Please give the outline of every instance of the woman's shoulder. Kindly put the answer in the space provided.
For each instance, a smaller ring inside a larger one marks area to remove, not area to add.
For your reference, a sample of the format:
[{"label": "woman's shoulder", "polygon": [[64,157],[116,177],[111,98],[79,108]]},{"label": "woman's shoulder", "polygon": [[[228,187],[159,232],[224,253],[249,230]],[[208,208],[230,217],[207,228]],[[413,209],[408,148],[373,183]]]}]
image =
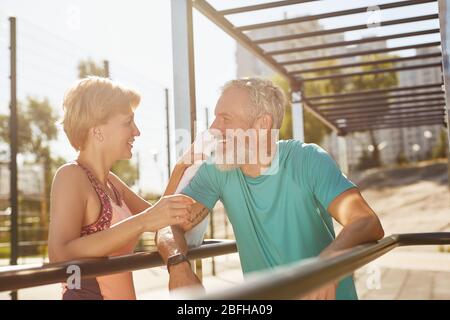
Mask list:
[{"label": "woman's shoulder", "polygon": [[69,162],[64,164],[57,169],[54,177],[53,184],[77,186],[84,184],[89,183],[88,179],[85,172],[80,166],[73,162]]}]

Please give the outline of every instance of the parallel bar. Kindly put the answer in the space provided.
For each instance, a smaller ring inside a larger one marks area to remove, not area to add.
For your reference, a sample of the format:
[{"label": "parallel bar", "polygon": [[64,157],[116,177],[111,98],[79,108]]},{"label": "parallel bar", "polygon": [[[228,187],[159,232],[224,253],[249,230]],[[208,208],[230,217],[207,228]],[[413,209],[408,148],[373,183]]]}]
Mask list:
[{"label": "parallel bar", "polygon": [[277,63],[281,65],[285,65],[300,64],[320,61],[329,60],[333,60],[343,58],[374,54],[406,50],[440,46],[440,42],[431,42],[429,43],[418,44],[410,45],[378,49],[361,51],[357,52],[353,52],[328,56],[317,57],[311,58],[301,59],[289,61],[278,61]]},{"label": "parallel bar", "polygon": [[[320,111],[315,108],[311,106],[310,102],[304,97],[303,92],[300,92],[301,96],[302,106],[311,113],[324,124],[334,131],[338,131],[338,128],[327,118]],[[298,102],[293,102],[293,104],[299,102],[297,101]]]},{"label": "parallel bar", "polygon": [[[77,260],[60,263],[48,264],[39,264],[29,265],[0,267],[0,291],[6,291],[32,287],[54,283],[67,281],[68,274],[66,272],[68,267],[72,265],[80,266],[82,278],[88,278],[103,275],[155,267],[165,265],[158,252],[146,252],[107,258]],[[202,246],[189,251],[188,258],[193,260],[232,253],[236,252],[237,250],[235,241],[227,240],[206,240]]]},{"label": "parallel bar", "polygon": [[376,37],[364,38],[355,40],[345,41],[315,45],[298,47],[287,49],[269,51],[265,52],[270,55],[279,55],[293,53],[298,53],[307,51],[311,51],[324,49],[337,47],[341,47],[360,44],[373,42],[377,42],[386,40],[419,36],[423,35],[439,33],[439,28],[435,29],[431,29],[397,34],[393,34],[384,36]]},{"label": "parallel bar", "polygon": [[[326,35],[339,33],[343,33],[351,31],[367,29],[367,24],[360,24],[362,25],[351,26],[332,29],[320,30],[319,31],[307,32],[300,34],[282,36],[265,38],[255,39],[252,41],[257,44],[261,44],[274,42],[291,40],[307,38],[312,37],[318,37]],[[380,21],[380,27],[408,23],[421,21],[438,19],[439,18],[438,14],[432,14],[430,15],[426,15],[414,17],[384,21]]]},{"label": "parallel bar", "polygon": [[409,61],[414,60],[418,60],[434,58],[439,58],[443,55],[439,52],[436,53],[434,53],[414,56],[397,58],[387,59],[382,59],[374,61],[367,61],[355,63],[337,65],[324,67],[313,68],[298,70],[291,71],[288,73],[294,75],[296,74],[300,74],[313,73],[332,70],[350,68],[388,63],[395,63]]},{"label": "parallel bar", "polygon": [[261,4],[229,9],[223,10],[218,11],[219,14],[224,15],[228,15],[241,13],[260,10],[279,7],[292,5],[297,4],[312,2],[318,1],[320,0],[286,0],[284,1],[279,1]]},{"label": "parallel bar", "polygon": [[450,244],[450,233],[424,233],[421,234],[392,235],[372,244],[361,245],[348,250],[344,250],[337,256],[326,258],[317,258],[304,262],[300,262],[294,265],[275,268],[274,270],[263,272],[248,279],[243,283],[221,291],[206,295],[197,295],[192,297],[193,299],[230,300],[269,299],[291,299],[305,294],[315,289],[323,286],[333,281],[337,281],[352,273],[356,270],[386,253],[399,246],[430,244]]},{"label": "parallel bar", "polygon": [[410,120],[419,121],[427,119],[432,119],[442,117],[442,121],[444,118],[445,110],[441,110],[427,111],[423,111],[415,113],[408,113],[388,114],[380,115],[379,117],[373,116],[366,117],[359,115],[359,117],[354,118],[346,119],[346,126],[351,126],[352,124],[367,123],[368,125],[381,123],[400,122],[406,120]]},{"label": "parallel bar", "polygon": [[197,0],[193,2],[193,6],[206,17],[212,21],[216,25],[237,41],[240,44],[252,53],[275,71],[287,79],[292,85],[297,83],[297,80],[288,74],[286,69],[282,66],[277,63],[272,57],[266,55],[263,50],[251,41],[250,38],[241,32],[237,31],[234,25],[232,24],[214,9],[207,1],[203,0]]},{"label": "parallel bar", "polygon": [[[327,18],[336,17],[354,14],[367,12],[367,6],[358,8],[320,14],[314,15],[309,15],[296,18],[279,20],[270,22],[247,25],[237,27],[236,29],[240,31],[245,31],[265,28],[270,27],[303,22],[309,21],[313,21]],[[411,0],[409,1],[401,1],[392,3],[382,4],[378,6],[380,10],[396,8],[414,5],[432,2],[434,2],[437,0]]]},{"label": "parallel bar", "polygon": [[416,104],[422,102],[433,102],[438,101],[444,104],[446,100],[442,97],[438,98],[417,99],[398,101],[389,102],[387,101],[383,103],[371,104],[364,104],[353,106],[333,108],[331,107],[323,107],[315,108],[326,115],[328,115],[342,111],[355,110],[364,110],[368,109],[372,107],[379,107],[405,104],[412,103]]},{"label": "parallel bar", "polygon": [[325,76],[307,78],[303,78],[302,81],[304,82],[317,81],[331,79],[346,78],[344,77],[362,76],[372,74],[376,74],[394,72],[410,70],[422,69],[436,67],[440,67],[443,65],[440,63],[430,63],[428,64],[409,66],[390,68],[357,72],[342,74],[336,74]]},{"label": "parallel bar", "polygon": [[[438,111],[445,112],[445,107],[443,104],[436,107],[432,107],[426,106],[414,108],[406,107],[392,108],[385,112],[382,116],[393,115],[414,114],[424,112],[434,112]],[[380,116],[380,111],[374,110],[365,110],[361,111],[339,115],[328,116],[328,118],[334,121],[340,119],[344,119],[348,120],[348,119],[368,117]]]},{"label": "parallel bar", "polygon": [[370,130],[379,130],[388,129],[405,128],[410,127],[427,126],[438,125],[445,126],[445,122],[438,120],[431,120],[433,121],[417,122],[409,122],[398,124],[390,124],[371,126],[353,127],[349,127],[344,130],[348,133],[355,132],[364,132]]},{"label": "parallel bar", "polygon": [[408,116],[404,117],[400,117],[387,119],[383,119],[375,118],[368,121],[364,121],[361,119],[355,119],[351,121],[347,121],[346,126],[341,125],[339,128],[343,128],[344,129],[348,127],[363,126],[367,127],[371,126],[387,124],[401,124],[407,122],[414,122],[418,123],[419,122],[431,120],[435,120],[444,122],[444,113],[439,114],[435,114],[427,116],[423,116],[421,117],[417,115]]},{"label": "parallel bar", "polygon": [[407,91],[420,90],[425,89],[436,88],[440,87],[442,91],[442,83],[434,83],[436,84],[431,84],[415,86],[398,87],[385,89],[369,90],[360,91],[347,93],[336,94],[326,95],[315,96],[305,97],[309,100],[337,99],[349,97],[361,96],[365,96],[374,94],[391,93],[389,92]]},{"label": "parallel bar", "polygon": [[368,109],[361,108],[356,110],[352,110],[341,112],[337,112],[330,114],[326,114],[327,118],[331,121],[342,118],[346,118],[347,115],[356,114],[364,114],[370,112],[376,112],[380,113],[384,112],[388,112],[391,110],[403,109],[407,110],[410,109],[433,108],[445,108],[445,103],[436,103],[432,104],[420,105],[414,104],[401,107],[387,107],[383,106],[375,107]]},{"label": "parallel bar", "polygon": [[[434,95],[438,95],[442,96],[443,99],[444,97],[444,92],[439,90],[440,91],[435,91],[423,92],[408,94],[403,94],[392,96],[380,96],[370,97],[370,102],[377,101],[382,101],[394,99],[408,98],[422,96]],[[329,106],[346,105],[358,103],[367,103],[367,98],[363,99],[359,99],[339,100],[329,102],[319,103],[314,103],[314,107]]]}]

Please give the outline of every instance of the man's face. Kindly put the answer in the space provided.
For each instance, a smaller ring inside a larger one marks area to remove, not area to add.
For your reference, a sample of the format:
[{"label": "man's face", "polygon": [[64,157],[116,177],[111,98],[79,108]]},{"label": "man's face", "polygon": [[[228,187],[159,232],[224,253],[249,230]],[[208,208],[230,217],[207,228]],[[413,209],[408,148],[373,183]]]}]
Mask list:
[{"label": "man's face", "polygon": [[249,151],[256,142],[251,140],[248,136],[254,133],[253,122],[251,116],[251,101],[247,92],[240,88],[235,88],[231,87],[224,91],[217,103],[215,110],[215,119],[211,126],[211,132],[214,136],[217,142],[216,155],[216,164],[219,169],[224,170],[228,170],[236,168],[249,161],[248,157]]}]

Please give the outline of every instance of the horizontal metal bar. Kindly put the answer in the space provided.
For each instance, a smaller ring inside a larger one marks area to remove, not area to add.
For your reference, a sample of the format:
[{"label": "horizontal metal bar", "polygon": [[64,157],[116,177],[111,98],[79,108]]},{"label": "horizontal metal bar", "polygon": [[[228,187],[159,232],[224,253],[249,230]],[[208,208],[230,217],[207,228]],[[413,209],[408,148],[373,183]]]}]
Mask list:
[{"label": "horizontal metal bar", "polygon": [[[368,6],[357,8],[325,13],[314,15],[308,15],[300,17],[280,20],[262,23],[247,25],[236,27],[237,30],[241,31],[245,31],[277,26],[304,22],[317,20],[348,15],[367,12]],[[401,1],[392,3],[382,4],[377,7],[381,10],[403,7],[432,2],[434,2],[437,0],[411,0],[409,1]]]},{"label": "horizontal metal bar", "polygon": [[347,46],[360,44],[374,42],[383,41],[393,39],[404,38],[424,35],[437,33],[441,32],[439,28],[434,29],[424,30],[419,31],[409,32],[376,37],[371,37],[354,40],[329,43],[307,46],[297,47],[286,49],[267,51],[266,54],[274,56],[275,55],[279,55],[293,53],[297,53],[309,51],[320,50],[330,48]]},{"label": "horizontal metal bar", "polygon": [[441,58],[442,54],[439,52],[433,53],[421,55],[406,57],[386,59],[383,59],[371,61],[367,61],[355,63],[336,65],[324,67],[313,68],[298,70],[291,71],[288,73],[293,75],[297,74],[316,73],[318,72],[327,71],[333,70],[349,68],[360,67],[364,66],[381,64],[390,63],[395,63],[416,60],[420,60],[434,58]]},{"label": "horizontal metal bar", "polygon": [[404,91],[408,91],[428,89],[435,88],[442,88],[443,84],[441,83],[434,83],[432,84],[413,86],[398,87],[383,89],[367,90],[345,93],[326,95],[311,96],[305,97],[309,100],[337,99],[350,97],[361,96],[365,96],[369,95],[386,93]]},{"label": "horizontal metal bar", "polygon": [[358,124],[364,122],[364,123],[373,124],[382,123],[399,122],[407,120],[421,121],[421,120],[438,118],[442,117],[443,120],[445,115],[445,110],[437,110],[431,111],[425,111],[414,113],[383,114],[378,117],[373,116],[365,117],[360,115],[356,118],[346,118],[345,124],[339,124],[338,127],[342,127],[351,126],[356,123]]},{"label": "horizontal metal bar", "polygon": [[[293,40],[306,38],[313,37],[318,37],[331,34],[342,33],[359,30],[367,29],[367,24],[358,25],[331,29],[320,30],[316,31],[290,35],[264,38],[254,39],[253,38],[253,42],[257,44],[261,44],[275,42]],[[401,24],[421,21],[438,19],[439,18],[438,14],[429,14],[431,15],[426,15],[386,21],[381,21],[379,25],[381,27]]]},{"label": "horizontal metal bar", "polygon": [[[155,267],[164,265],[164,264],[158,252],[146,252],[122,256],[106,258],[76,260],[60,263],[0,267],[0,291],[16,290],[19,289],[67,281],[67,268],[72,265],[77,265],[81,270],[81,277],[86,278],[109,274],[136,270]],[[227,240],[215,240],[206,240],[203,245],[189,251],[188,258],[192,260],[233,253],[237,250],[235,241]]]},{"label": "horizontal metal bar", "polygon": [[328,283],[339,280],[352,273],[356,270],[386,253],[399,246],[416,245],[437,245],[450,244],[450,233],[423,233],[421,234],[392,235],[372,244],[361,245],[351,249],[345,250],[337,256],[325,258],[316,258],[297,263],[293,265],[280,267],[254,275],[243,283],[217,292],[205,295],[195,295],[190,298],[194,299],[229,300],[268,299],[291,299],[303,295]]},{"label": "horizontal metal bar", "polygon": [[393,102],[388,101],[381,103],[372,104],[368,103],[354,106],[354,105],[346,107],[335,107],[337,108],[329,107],[321,107],[315,108],[326,115],[334,114],[341,111],[356,110],[365,110],[369,109],[373,107],[386,107],[396,105],[409,104],[414,103],[415,106],[417,103],[426,102],[434,102],[439,101],[439,103],[445,104],[445,99],[441,97],[436,98],[414,99],[410,100],[392,101]]},{"label": "horizontal metal bar", "polygon": [[201,13],[224,31],[268,66],[276,72],[288,80],[291,84],[291,86],[297,85],[297,80],[288,74],[286,69],[282,66],[277,63],[272,57],[266,55],[263,50],[251,41],[248,36],[236,30],[235,26],[232,24],[215,10],[207,1],[203,0],[197,0],[193,2],[193,6]]},{"label": "horizontal metal bar", "polygon": [[[409,108],[411,107],[406,108],[404,107],[392,108],[386,111],[382,115],[409,114],[415,114],[421,112],[429,112],[440,111],[445,112],[445,105],[440,105],[437,107],[432,107],[426,106],[414,108]],[[345,119],[360,118],[378,116],[380,115],[380,111],[376,110],[363,110],[357,112],[328,116],[328,118],[334,121],[341,119]]]},{"label": "horizontal metal bar", "polygon": [[347,130],[347,128],[360,127],[364,127],[369,128],[373,127],[377,125],[399,125],[407,123],[415,124],[429,122],[444,122],[444,115],[435,115],[437,116],[419,118],[415,117],[408,117],[388,119],[384,121],[357,121],[349,123],[345,126],[339,126],[340,130],[341,129]]},{"label": "horizontal metal bar", "polygon": [[[438,90],[433,91],[413,93],[401,94],[393,96],[389,95],[378,96],[370,97],[370,102],[377,101],[384,101],[394,99],[408,98],[422,96],[436,95],[440,95],[444,97],[445,92]],[[363,104],[367,103],[367,97],[364,99],[355,99],[341,100],[341,99],[333,101],[320,103],[314,103],[313,105],[314,107],[331,106],[345,105],[349,105],[357,103],[363,103]]]},{"label": "horizontal metal bar", "polygon": [[343,58],[375,54],[382,53],[415,49],[440,46],[441,42],[432,42],[428,43],[418,44],[402,46],[386,48],[370,50],[361,51],[357,52],[352,52],[340,54],[329,56],[325,56],[309,58],[294,60],[285,62],[281,61],[276,62],[281,65],[294,64],[300,64],[320,61],[329,60],[335,60]]},{"label": "horizontal metal bar", "polygon": [[218,11],[219,14],[224,15],[229,15],[241,13],[254,11],[273,8],[298,4],[311,2],[320,1],[321,0],[284,0],[286,1],[281,1],[271,2],[262,4],[233,8]]},{"label": "horizontal metal bar", "polygon": [[420,65],[407,66],[382,69],[357,72],[350,73],[336,74],[324,76],[315,77],[307,78],[302,78],[302,82],[318,81],[322,80],[335,79],[357,76],[362,76],[372,74],[388,73],[393,72],[412,70],[423,69],[437,67],[442,67],[442,63],[432,63]]},{"label": "horizontal metal bar", "polygon": [[344,130],[346,133],[359,132],[365,132],[369,130],[397,129],[413,127],[426,126],[431,126],[436,125],[445,126],[445,122],[438,120],[431,120],[433,121],[417,122],[409,122],[398,124],[389,124],[372,126],[354,127],[348,127]]},{"label": "horizontal metal bar", "polygon": [[380,113],[384,112],[388,112],[391,110],[403,109],[407,110],[409,109],[432,108],[441,108],[445,109],[445,103],[441,102],[441,103],[428,104],[424,105],[419,105],[415,104],[399,107],[373,107],[369,109],[361,108],[354,110],[350,110],[341,112],[337,112],[330,114],[326,114],[327,118],[329,118],[331,122],[332,121],[336,119],[345,118],[347,115],[354,114],[372,112],[376,112]]}]

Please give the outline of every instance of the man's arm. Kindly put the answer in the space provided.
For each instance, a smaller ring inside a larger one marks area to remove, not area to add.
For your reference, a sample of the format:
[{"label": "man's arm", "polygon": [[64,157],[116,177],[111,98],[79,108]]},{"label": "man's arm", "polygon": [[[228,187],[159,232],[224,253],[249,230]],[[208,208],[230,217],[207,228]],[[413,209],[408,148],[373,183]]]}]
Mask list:
[{"label": "man's arm", "polygon": [[[170,256],[180,253],[186,255],[188,250],[184,234],[185,231],[189,230],[203,220],[207,215],[209,211],[203,204],[196,202],[192,206],[190,223],[182,226],[173,226],[164,228],[159,230],[156,235],[156,241],[157,247],[162,258],[166,264]],[[171,290],[182,287],[191,286],[201,286],[201,282],[193,272],[188,262],[183,262],[170,267],[169,274],[170,274],[169,285],[169,289]],[[186,167],[180,164],[175,167],[165,192],[164,195],[169,195],[174,193],[182,177]]]},{"label": "man's arm", "polygon": [[[376,241],[384,237],[384,231],[377,216],[364,199],[357,188],[353,188],[344,192],[335,198],[330,204],[327,211],[344,227],[332,243],[321,252],[320,257],[331,257],[339,254],[340,251],[365,243]],[[306,295],[304,299],[335,299],[336,295],[337,281]]]}]

